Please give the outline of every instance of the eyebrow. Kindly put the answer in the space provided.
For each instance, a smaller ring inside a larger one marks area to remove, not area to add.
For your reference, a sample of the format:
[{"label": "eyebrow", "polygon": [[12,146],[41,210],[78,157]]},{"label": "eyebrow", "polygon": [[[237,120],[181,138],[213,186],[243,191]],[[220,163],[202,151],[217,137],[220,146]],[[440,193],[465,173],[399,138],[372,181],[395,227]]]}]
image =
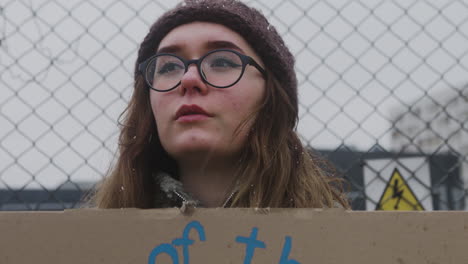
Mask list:
[{"label": "eyebrow", "polygon": [[206,47],[210,49],[219,49],[221,48],[232,49],[242,52],[240,53],[244,53],[244,52],[240,47],[233,43],[229,41],[210,41],[206,43]]},{"label": "eyebrow", "polygon": [[162,53],[176,53],[181,50],[180,46],[176,45],[171,45],[169,46],[168,46],[158,49],[157,54]]},{"label": "eyebrow", "polygon": [[[224,48],[229,49],[233,49],[245,54],[245,53],[240,47],[233,43],[229,41],[223,41],[219,40],[221,41],[209,41],[205,43],[204,47],[209,50],[212,49],[220,49]],[[158,49],[157,53],[177,53],[181,51],[182,47],[179,45],[168,45],[170,46],[163,47],[159,49]]]}]

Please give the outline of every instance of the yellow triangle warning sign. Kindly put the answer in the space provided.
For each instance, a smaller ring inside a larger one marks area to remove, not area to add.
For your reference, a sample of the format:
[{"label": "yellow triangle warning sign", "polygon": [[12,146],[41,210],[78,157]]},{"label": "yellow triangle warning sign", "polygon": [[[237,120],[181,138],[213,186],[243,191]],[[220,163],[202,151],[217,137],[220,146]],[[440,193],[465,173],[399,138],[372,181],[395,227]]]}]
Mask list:
[{"label": "yellow triangle warning sign", "polygon": [[421,203],[418,200],[416,196],[413,192],[410,187],[402,176],[400,172],[395,168],[390,179],[387,184],[381,197],[376,207],[376,210],[393,210],[416,211],[423,211],[425,210]]}]

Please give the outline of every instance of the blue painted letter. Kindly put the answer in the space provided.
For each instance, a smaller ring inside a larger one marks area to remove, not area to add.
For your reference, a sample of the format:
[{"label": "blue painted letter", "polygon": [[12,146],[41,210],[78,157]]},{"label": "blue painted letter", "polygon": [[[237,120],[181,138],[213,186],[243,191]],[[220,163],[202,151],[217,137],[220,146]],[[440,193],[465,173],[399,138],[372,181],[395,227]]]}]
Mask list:
[{"label": "blue painted letter", "polygon": [[156,258],[159,254],[164,253],[168,254],[172,259],[172,263],[175,264],[179,264],[179,258],[178,260],[177,250],[170,244],[161,244],[152,250],[149,256],[148,263],[149,264],[156,264]]},{"label": "blue painted letter", "polygon": [[196,230],[198,233],[200,242],[201,241],[205,241],[205,234],[203,226],[197,221],[193,221],[186,225],[186,226],[183,232],[183,234],[182,238],[173,239],[172,244],[178,246],[183,246],[183,250],[184,264],[188,264],[189,262],[189,255],[188,246],[193,244],[194,240],[189,239],[189,234],[192,228]]},{"label": "blue painted letter", "polygon": [[237,236],[236,238],[236,242],[239,243],[245,243],[246,245],[246,252],[244,262],[244,264],[250,264],[253,257],[255,248],[266,248],[265,242],[257,240],[257,238],[258,228],[252,228],[251,232],[250,237],[245,237]]},{"label": "blue painted letter", "polygon": [[291,238],[292,237],[287,236],[285,238],[285,242],[283,248],[282,253],[279,264],[300,264],[299,262],[293,259],[289,259],[288,260],[291,249],[291,243],[292,245]]}]

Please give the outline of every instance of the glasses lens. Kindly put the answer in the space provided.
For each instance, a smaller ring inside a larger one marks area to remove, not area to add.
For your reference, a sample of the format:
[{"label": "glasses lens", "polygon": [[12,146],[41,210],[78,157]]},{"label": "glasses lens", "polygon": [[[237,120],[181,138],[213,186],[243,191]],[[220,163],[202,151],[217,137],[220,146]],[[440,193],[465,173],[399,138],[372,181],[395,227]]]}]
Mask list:
[{"label": "glasses lens", "polygon": [[219,51],[210,54],[204,58],[201,64],[201,70],[204,77],[206,81],[212,85],[220,87],[226,87],[231,85],[237,81],[241,77],[242,71],[242,60],[236,53],[227,51]]},{"label": "glasses lens", "polygon": [[178,58],[174,56],[168,55],[162,55],[156,57],[150,61],[148,66],[146,75],[148,81],[154,89],[163,91],[171,89],[178,84],[185,72],[185,67],[183,62]]}]

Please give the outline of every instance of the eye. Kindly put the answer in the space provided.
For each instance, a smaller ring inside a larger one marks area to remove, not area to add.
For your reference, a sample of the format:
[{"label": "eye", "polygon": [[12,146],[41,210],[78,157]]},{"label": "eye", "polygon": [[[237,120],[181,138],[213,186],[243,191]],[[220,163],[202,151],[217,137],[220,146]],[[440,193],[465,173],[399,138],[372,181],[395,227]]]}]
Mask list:
[{"label": "eye", "polygon": [[210,67],[213,68],[236,68],[241,67],[241,65],[230,59],[220,57],[222,58],[217,58],[212,60],[210,64]]},{"label": "eye", "polygon": [[179,71],[183,69],[184,67],[181,65],[177,63],[172,62],[168,62],[163,64],[158,67],[157,66],[157,71],[156,71],[158,75],[162,75],[171,73]]}]

